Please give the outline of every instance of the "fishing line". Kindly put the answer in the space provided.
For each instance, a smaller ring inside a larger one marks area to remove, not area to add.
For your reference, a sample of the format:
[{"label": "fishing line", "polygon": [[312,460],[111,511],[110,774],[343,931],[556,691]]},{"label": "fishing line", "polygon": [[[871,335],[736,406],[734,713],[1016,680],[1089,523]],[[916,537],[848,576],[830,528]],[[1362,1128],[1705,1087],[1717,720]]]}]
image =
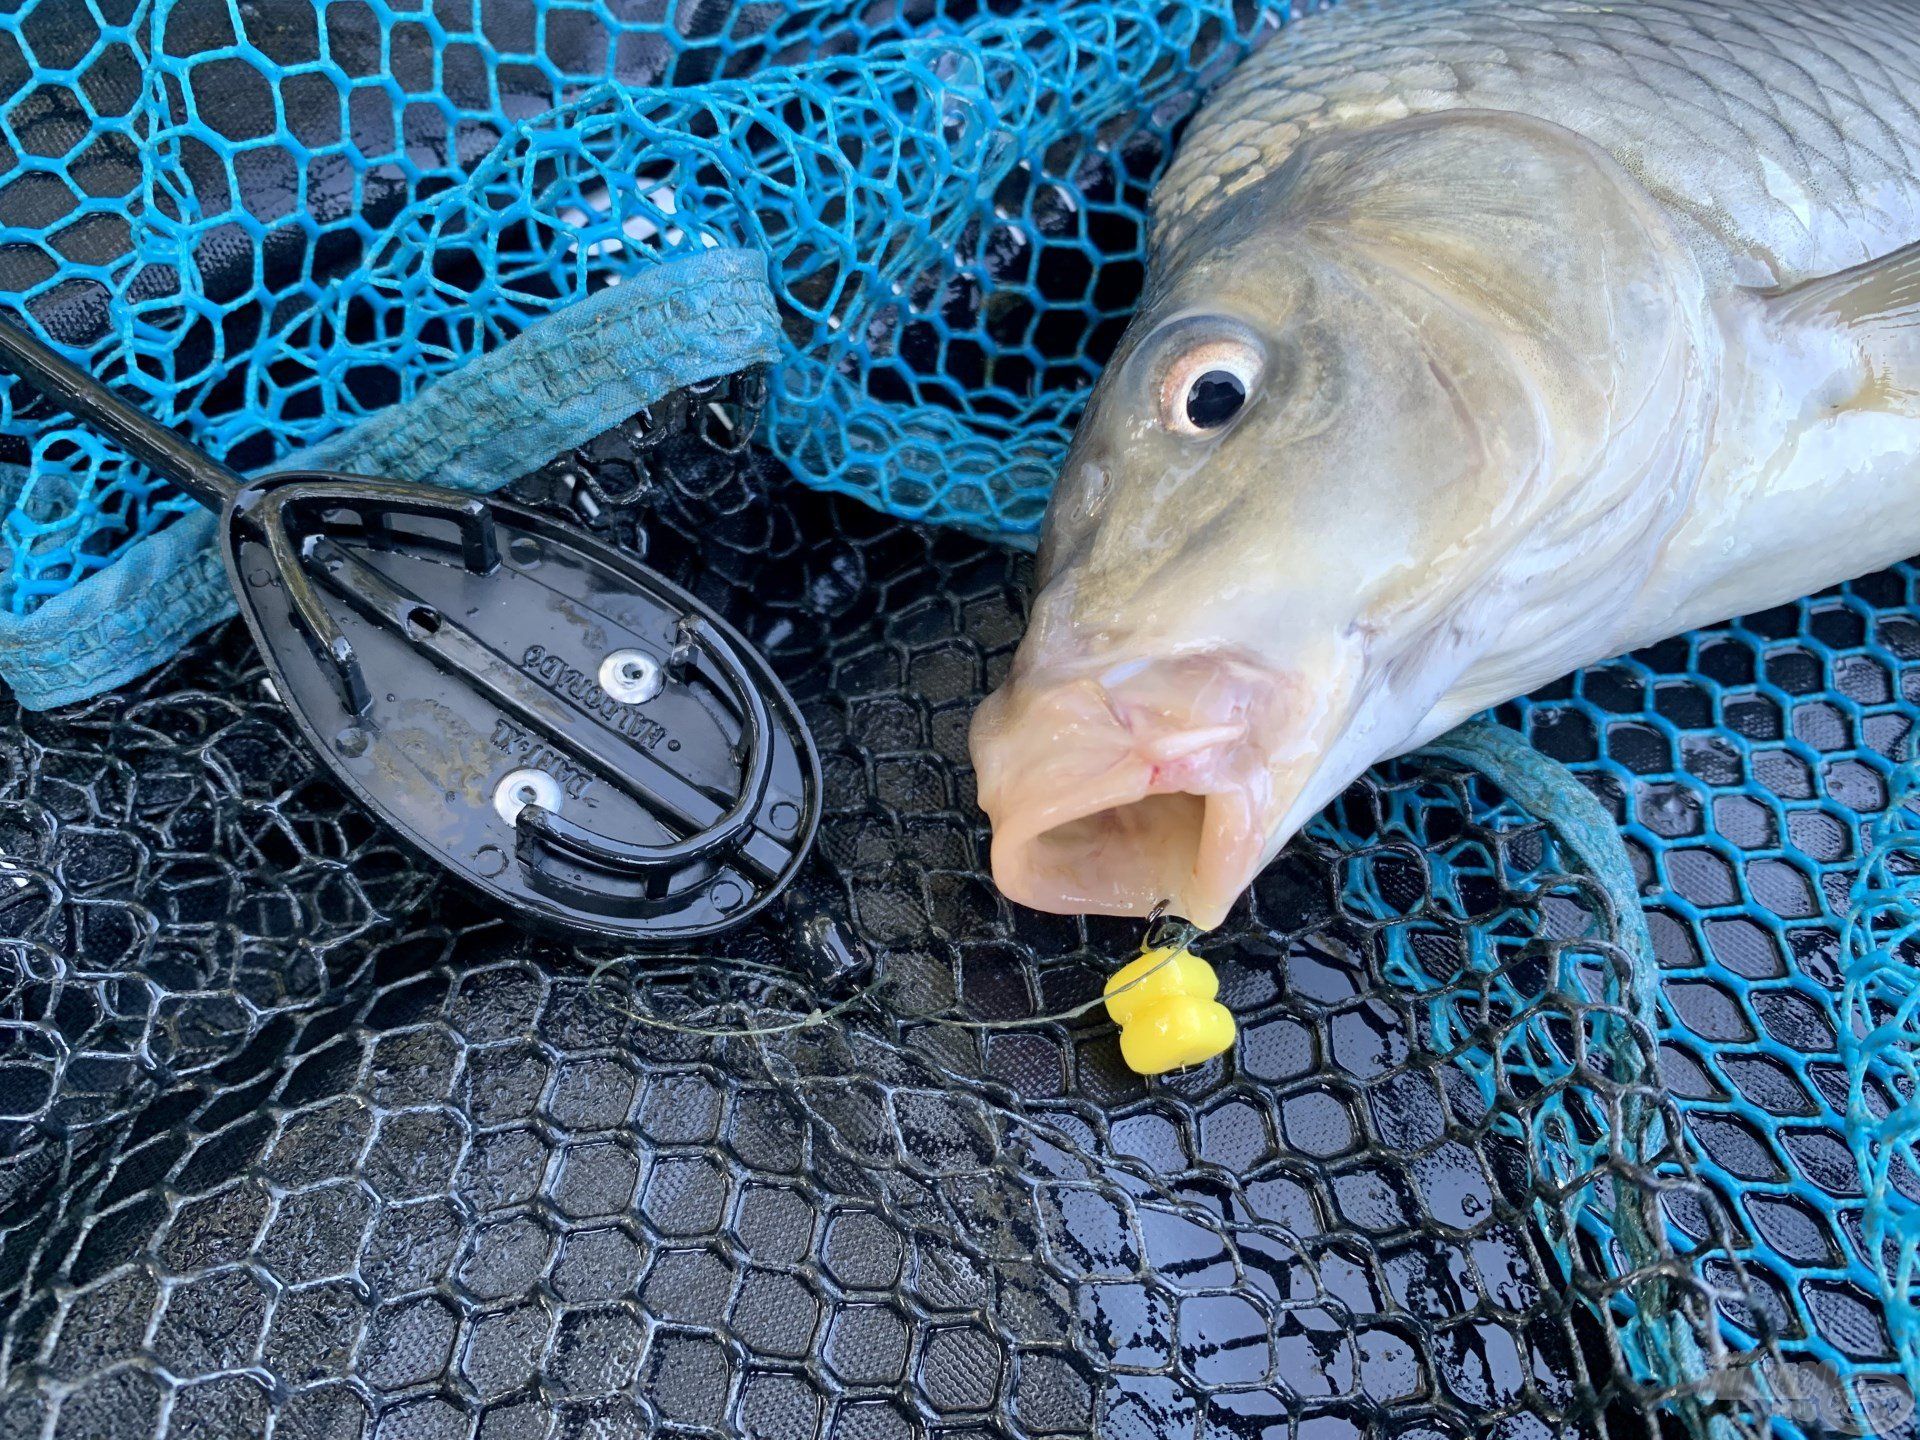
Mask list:
[{"label": "fishing line", "polygon": [[[1016,1030],[1077,1020],[1106,1005],[1107,1001],[1142,985],[1189,947],[1203,932],[1187,921],[1166,921],[1167,901],[1162,901],[1149,913],[1139,953],[1165,950],[1162,958],[1126,984],[1062,1010],[1039,1015],[996,1020],[968,1020],[936,1015],[912,1015],[875,1006],[892,1019],[968,1031]],[[690,1025],[637,1009],[616,998],[602,997],[601,1003],[624,1018],[667,1032],[714,1039],[757,1038],[786,1034],[827,1024],[884,991],[897,977],[882,974],[827,1008],[815,1007],[801,1017],[766,1025],[718,1026]],[[598,962],[587,975],[590,990],[612,991],[604,978],[627,958],[615,956]],[[748,965],[778,982],[785,979],[764,966]],[[742,1000],[715,1001],[715,1008],[727,1005],[746,1006],[754,1003]]]}]

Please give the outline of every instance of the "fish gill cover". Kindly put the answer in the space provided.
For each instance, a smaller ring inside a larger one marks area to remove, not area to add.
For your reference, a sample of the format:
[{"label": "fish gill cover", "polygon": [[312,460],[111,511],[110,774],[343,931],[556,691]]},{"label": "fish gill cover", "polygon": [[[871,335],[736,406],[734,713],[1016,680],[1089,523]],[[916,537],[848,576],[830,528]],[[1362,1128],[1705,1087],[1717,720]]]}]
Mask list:
[{"label": "fish gill cover", "polygon": [[[1913,572],[1903,569],[1595,668],[1503,713],[1608,806],[1648,899],[1646,943],[1563,836],[1446,760],[1400,761],[1361,781],[1278,862],[1206,948],[1243,1030],[1229,1057],[1152,1083],[1127,1073],[1094,999],[1135,930],[1012,910],[992,892],[963,740],[972,705],[1010,659],[1031,577],[1024,557],[790,485],[786,472],[901,515],[1030,532],[1084,386],[1122,327],[1142,281],[1144,198],[1202,84],[1280,15],[1226,3],[920,4],[294,4],[40,2],[0,18],[10,170],[0,182],[0,277],[43,333],[238,465],[261,465],[417,393],[531,322],[674,250],[716,242],[770,253],[788,330],[781,364],[659,403],[515,490],[588,514],[730,616],[776,662],[821,740],[830,796],[808,902],[838,916],[871,972],[823,978],[772,920],[678,957],[584,953],[522,935],[416,864],[313,770],[232,625],[129,688],[47,716],[0,701],[0,1435],[1290,1435],[1644,1435],[1655,1404],[1698,1433],[1763,1427],[1769,1409],[1804,1427],[1909,1434],[1916,1345],[1904,1311],[1884,1305],[1912,1171],[1874,1163],[1878,1117],[1909,1101],[1896,1025],[1865,1047],[1842,1022],[1839,923],[1920,701]],[[24,621],[162,534],[186,506],[87,434],[13,408],[6,610]]]}]

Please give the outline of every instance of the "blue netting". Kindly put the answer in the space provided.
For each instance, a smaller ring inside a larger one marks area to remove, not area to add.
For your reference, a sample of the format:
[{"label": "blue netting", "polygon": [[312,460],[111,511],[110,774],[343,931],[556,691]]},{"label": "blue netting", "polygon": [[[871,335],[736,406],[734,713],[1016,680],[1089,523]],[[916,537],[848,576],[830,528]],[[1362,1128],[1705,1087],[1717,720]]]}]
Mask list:
[{"label": "blue netting", "polygon": [[[1723,1317],[1733,1330],[1773,1329],[1801,1396],[1800,1418],[1872,1434],[1912,1434],[1915,1337],[1895,1238],[1920,1190],[1900,1154],[1911,1091],[1911,1032],[1890,1021],[1864,1046],[1854,1031],[1870,990],[1878,1003],[1912,980],[1913,949],[1886,948],[1907,913],[1896,895],[1907,818],[1895,818],[1890,850],[1868,857],[1882,815],[1902,817],[1897,776],[1920,718],[1920,570],[1910,564],[1756,615],[1717,625],[1585,671],[1497,712],[1542,749],[1566,762],[1611,809],[1630,856],[1658,961],[1661,1076],[1689,1139],[1694,1166],[1732,1215],[1756,1313]],[[1704,1239],[1703,1217],[1670,1209],[1676,1246]]]},{"label": "blue netting", "polygon": [[1920,952],[1920,814],[1912,806],[1920,796],[1920,769],[1908,764],[1894,776],[1892,801],[1855,886],[1843,936],[1845,983],[1839,1031],[1848,1069],[1847,1130],[1864,1189],[1864,1237],[1886,1287],[1887,1324],[1909,1383],[1920,1388],[1920,1176],[1915,1147],[1920,1137]]},{"label": "blue netting", "polygon": [[[1920,1174],[1915,1084],[1920,1063],[1920,768],[1903,764],[1920,718],[1920,567],[1911,564],[1591,668],[1495,712],[1555,762],[1564,762],[1608,810],[1630,871],[1543,843],[1527,819],[1568,813],[1533,774],[1508,774],[1477,745],[1449,737],[1437,749],[1501,781],[1476,818],[1513,837],[1505,847],[1446,845],[1457,824],[1441,794],[1406,802],[1387,821],[1407,834],[1409,856],[1437,852],[1427,884],[1477,927],[1470,955],[1429,954],[1419,923],[1384,936],[1395,978],[1433,996],[1434,1046],[1456,1054],[1498,1116],[1498,1096],[1545,1092],[1517,1130],[1539,1167],[1563,1183],[1562,1227],[1605,1246],[1623,1276],[1664,1253],[1711,1284],[1728,1281],[1721,1245],[1729,1230],[1745,1299],[1718,1302],[1720,1332],[1735,1346],[1770,1334],[1781,1360],[1772,1403],[1805,1433],[1913,1434],[1920,1375]],[[1593,904],[1548,903],[1548,929],[1517,914],[1475,913],[1475,896],[1548,884],[1570,871],[1588,874],[1616,910],[1645,909],[1651,957],[1619,933],[1610,945],[1590,932]],[[1629,1360],[1666,1382],[1690,1369],[1684,1293],[1621,1293]],[[1649,1167],[1672,1185],[1658,1221],[1623,1213],[1603,1181],[1608,1156]],[[1650,1009],[1659,1062],[1638,1125],[1620,1107],[1599,1113],[1610,1084],[1634,1079],[1633,1043]],[[1354,904],[1394,917],[1396,885],[1369,870],[1349,879]],[[1683,1186],[1699,1180],[1712,1204]]]},{"label": "blue netting", "polygon": [[[1083,392],[1123,326],[1143,277],[1145,198],[1205,74],[1231,64],[1261,22],[1259,6],[1231,1],[1022,5],[1016,18],[977,17],[969,0],[874,6],[819,0],[718,7],[586,3],[275,7],[271,22],[229,0],[88,1],[85,21],[63,0],[0,16],[0,87],[20,97],[0,120],[0,279],[36,327],[149,409],[241,467],[263,465],[417,392],[544,315],[675,251],[722,242],[759,248],[771,256],[789,347],[773,386],[771,440],[802,477],[905,514],[1020,535],[1033,531]],[[31,468],[6,494],[4,608],[22,615],[108,565],[188,503],[71,426],[7,407],[0,428]]]}]

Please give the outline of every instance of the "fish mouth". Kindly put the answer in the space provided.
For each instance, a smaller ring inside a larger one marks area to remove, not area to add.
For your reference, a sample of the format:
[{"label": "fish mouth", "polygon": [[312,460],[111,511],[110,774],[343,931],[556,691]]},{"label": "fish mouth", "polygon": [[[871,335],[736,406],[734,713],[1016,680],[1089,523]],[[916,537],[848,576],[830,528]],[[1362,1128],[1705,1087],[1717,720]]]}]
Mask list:
[{"label": "fish mouth", "polygon": [[1275,769],[1265,735],[1277,687],[1272,677],[1242,663],[1194,657],[1056,683],[1017,680],[982,703],[970,734],[981,805],[993,823],[992,871],[1001,893],[1018,903],[1052,913],[1145,916],[1162,904],[1205,929],[1219,925],[1262,865],[1275,816]]}]

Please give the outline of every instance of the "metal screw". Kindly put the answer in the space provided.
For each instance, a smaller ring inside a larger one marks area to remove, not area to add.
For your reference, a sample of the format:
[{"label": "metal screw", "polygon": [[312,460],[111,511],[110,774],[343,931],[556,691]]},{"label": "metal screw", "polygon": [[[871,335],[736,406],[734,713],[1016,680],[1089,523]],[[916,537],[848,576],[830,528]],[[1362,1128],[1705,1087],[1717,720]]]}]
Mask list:
[{"label": "metal screw", "polygon": [[548,773],[537,769],[524,768],[512,771],[502,778],[495,790],[493,800],[495,810],[508,825],[516,825],[522,809],[531,804],[555,812],[560,809],[562,791],[559,782]]},{"label": "metal screw", "polygon": [[601,688],[616,701],[629,704],[642,704],[658,695],[664,684],[660,664],[654,657],[639,649],[621,649],[607,655],[599,668],[598,679]]}]

